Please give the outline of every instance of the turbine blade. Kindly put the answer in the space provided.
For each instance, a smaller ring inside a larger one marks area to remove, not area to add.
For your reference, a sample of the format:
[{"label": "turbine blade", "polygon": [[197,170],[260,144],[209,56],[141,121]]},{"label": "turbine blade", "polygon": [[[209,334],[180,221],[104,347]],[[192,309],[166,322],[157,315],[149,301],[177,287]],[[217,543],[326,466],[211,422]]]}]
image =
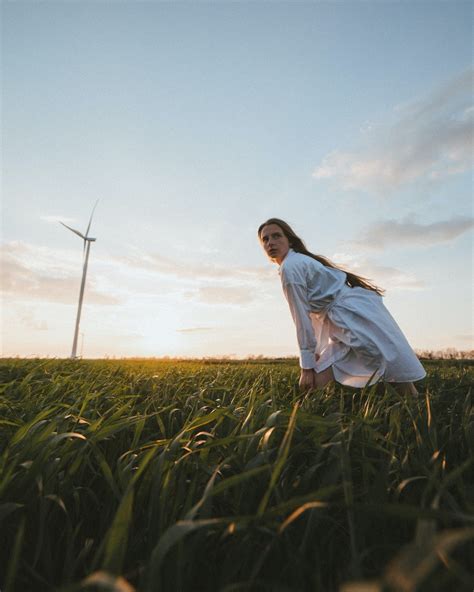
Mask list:
[{"label": "turbine blade", "polygon": [[95,204],[92,211],[87,229],[85,235],[85,237],[88,237],[88,235],[90,228],[94,212],[99,201],[99,199],[98,199]]},{"label": "turbine blade", "polygon": [[74,229],[62,222],[60,222],[61,224],[70,230],[74,233],[81,237],[83,239],[85,239],[84,235],[78,231]]}]

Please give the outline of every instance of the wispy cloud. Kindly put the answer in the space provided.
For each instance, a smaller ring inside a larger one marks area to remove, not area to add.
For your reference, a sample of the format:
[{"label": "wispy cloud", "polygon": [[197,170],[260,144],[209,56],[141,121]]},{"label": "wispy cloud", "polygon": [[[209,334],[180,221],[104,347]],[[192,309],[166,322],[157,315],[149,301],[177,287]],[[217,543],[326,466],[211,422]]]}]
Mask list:
[{"label": "wispy cloud", "polygon": [[196,263],[184,260],[179,260],[167,257],[154,253],[148,253],[135,249],[135,252],[129,255],[113,258],[118,262],[134,269],[141,269],[166,275],[170,275],[181,278],[218,279],[224,280],[228,279],[251,280],[260,279],[258,280],[274,279],[275,275],[274,270],[267,267],[243,267],[209,263],[201,263],[197,265]]},{"label": "wispy cloud", "polygon": [[188,327],[190,328],[185,328],[177,329],[176,331],[180,333],[197,333],[210,332],[215,330],[215,328],[213,327]]},{"label": "wispy cloud", "polygon": [[464,341],[474,345],[474,334],[461,334],[459,335],[455,335],[454,338],[455,340]]},{"label": "wispy cloud", "polygon": [[374,263],[367,262],[361,265],[361,269],[363,273],[372,278],[376,278],[376,283],[381,285],[381,287],[391,290],[421,290],[425,288],[426,284],[423,280],[417,279],[414,275],[409,272],[403,271],[392,267],[379,265]]},{"label": "wispy cloud", "polygon": [[428,224],[421,224],[406,220],[387,220],[376,222],[368,228],[359,240],[353,241],[357,246],[363,246],[373,249],[381,249],[389,245],[404,246],[409,246],[416,245],[428,247],[433,245],[452,241],[474,227],[474,218],[468,217],[458,216],[451,219]]},{"label": "wispy cloud", "polygon": [[276,270],[270,267],[248,267],[228,265],[217,263],[196,263],[189,260],[166,257],[155,253],[144,252],[133,248],[133,252],[127,255],[111,258],[112,263],[119,266],[122,273],[137,273],[143,272],[149,281],[160,282],[164,281],[173,286],[177,298],[183,298],[188,301],[209,305],[230,306],[240,306],[248,304],[256,300],[258,296],[264,297],[268,286],[277,279]]},{"label": "wispy cloud", "polygon": [[[80,270],[66,257],[59,257],[57,252],[50,249],[36,247],[26,243],[17,241],[4,245],[0,256],[1,268],[2,290],[5,294],[25,300],[40,300],[44,302],[75,303],[77,298],[80,284]],[[115,296],[101,292],[97,287],[93,276],[89,276],[86,289],[88,302],[93,304],[108,305],[115,304],[119,302]]]},{"label": "wispy cloud", "polygon": [[224,286],[202,286],[196,289],[185,293],[187,299],[192,300],[206,304],[213,305],[236,306],[248,304],[256,299],[257,295],[253,287],[245,286]]},{"label": "wispy cloud", "polygon": [[35,316],[31,310],[26,310],[20,315],[19,320],[21,324],[30,330],[39,331],[44,331],[48,330],[48,323],[44,320],[38,320]]},{"label": "wispy cloud", "polygon": [[317,180],[326,179],[332,180],[346,190],[360,189],[387,194],[403,185],[422,179],[432,180],[468,171],[473,165],[473,152],[474,110],[471,103],[474,72],[469,70],[422,99],[395,108],[396,121],[391,125],[380,126],[371,134],[368,147],[350,152],[337,150],[328,154],[316,168],[313,175]]},{"label": "wispy cloud", "polygon": [[408,271],[404,271],[390,266],[381,265],[371,260],[348,253],[339,252],[333,255],[333,260],[342,267],[347,270],[367,278],[380,287],[389,290],[421,290],[426,287],[426,283],[418,278]]},{"label": "wispy cloud", "polygon": [[[173,259],[132,249],[131,254],[123,256],[107,255],[95,256],[87,278],[86,296],[87,302],[95,304],[115,304],[147,298],[176,298],[199,303],[234,306],[249,303],[265,292],[265,287],[276,280],[275,268],[226,266],[222,264],[194,264],[189,261]],[[71,251],[53,249],[18,241],[3,244],[1,259],[2,287],[4,292],[25,299],[39,299],[43,301],[71,303],[76,301],[80,283],[81,269],[78,254]]]},{"label": "wispy cloud", "polygon": [[64,222],[65,223],[71,223],[75,221],[75,219],[73,218],[69,218],[64,216],[56,215],[42,215],[44,216],[40,216],[40,219],[47,222],[54,223]]},{"label": "wispy cloud", "polygon": [[[6,261],[2,263],[2,290],[7,294],[26,300],[40,300],[46,302],[56,302],[68,304],[75,304],[78,297],[80,282],[80,278],[74,277],[57,277],[44,275],[17,262]],[[86,288],[87,299],[88,303],[103,305],[119,304],[119,300],[114,296],[100,292],[96,287],[93,279],[88,280],[88,284]]]}]

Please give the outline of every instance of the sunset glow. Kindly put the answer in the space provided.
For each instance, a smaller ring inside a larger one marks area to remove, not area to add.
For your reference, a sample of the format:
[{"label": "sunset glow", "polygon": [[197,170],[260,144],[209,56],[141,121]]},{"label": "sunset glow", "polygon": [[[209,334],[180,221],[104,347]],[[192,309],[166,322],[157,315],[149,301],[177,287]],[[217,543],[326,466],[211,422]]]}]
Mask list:
[{"label": "sunset glow", "polygon": [[272,215],[287,220],[311,249],[387,288],[386,304],[415,349],[473,349],[472,228],[473,81],[471,3],[385,3],[375,2],[253,3],[3,3],[3,27],[2,334],[2,356],[70,356],[82,269],[82,241],[58,223],[62,221],[84,232],[95,201],[100,198],[90,233],[98,240],[92,244],[78,350],[85,357],[128,356],[296,356],[294,327],[282,294],[277,268],[268,261],[256,237],[257,226]]}]

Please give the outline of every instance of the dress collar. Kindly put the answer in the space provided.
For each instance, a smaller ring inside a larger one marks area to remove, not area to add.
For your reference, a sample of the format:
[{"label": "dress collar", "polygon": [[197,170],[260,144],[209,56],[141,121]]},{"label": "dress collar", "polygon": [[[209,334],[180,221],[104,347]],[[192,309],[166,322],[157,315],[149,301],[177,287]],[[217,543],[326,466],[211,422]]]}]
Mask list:
[{"label": "dress collar", "polygon": [[285,262],[288,258],[289,257],[295,253],[295,252],[291,247],[283,260],[281,264],[278,269],[278,272],[281,276],[281,271]]}]

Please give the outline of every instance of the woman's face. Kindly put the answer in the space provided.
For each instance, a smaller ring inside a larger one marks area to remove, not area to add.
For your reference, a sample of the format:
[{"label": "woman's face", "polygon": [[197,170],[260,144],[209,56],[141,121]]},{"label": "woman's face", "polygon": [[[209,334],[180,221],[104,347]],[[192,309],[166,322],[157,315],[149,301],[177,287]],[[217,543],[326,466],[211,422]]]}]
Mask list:
[{"label": "woman's face", "polygon": [[288,252],[290,248],[289,242],[282,229],[276,224],[271,224],[264,226],[260,234],[260,240],[267,255],[273,262],[281,264]]}]

